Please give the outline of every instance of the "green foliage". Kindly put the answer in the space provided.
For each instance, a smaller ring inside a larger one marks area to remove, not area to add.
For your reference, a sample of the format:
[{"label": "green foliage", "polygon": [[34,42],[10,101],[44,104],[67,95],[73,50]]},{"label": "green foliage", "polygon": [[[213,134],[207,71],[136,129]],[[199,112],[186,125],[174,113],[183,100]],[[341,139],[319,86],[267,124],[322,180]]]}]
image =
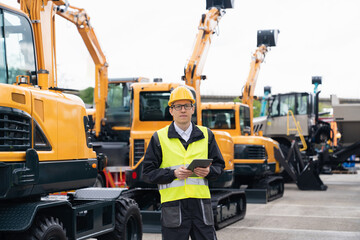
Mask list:
[{"label": "green foliage", "polygon": [[[332,108],[331,104],[323,103],[324,102],[319,102],[319,113],[321,113],[330,112],[328,111]],[[329,114],[326,114],[322,115],[322,117],[331,117],[331,115]]]},{"label": "green foliage", "polygon": [[[255,117],[259,117],[260,116],[261,106],[261,100],[254,100],[253,103],[253,115],[254,119]],[[237,97],[232,100],[235,102],[242,102],[240,98],[238,97]]]},{"label": "green foliage", "polygon": [[261,101],[259,100],[254,100],[253,103],[253,117],[256,118],[254,117],[258,117],[260,116],[261,108]]},{"label": "green foliage", "polygon": [[81,90],[80,91],[80,95],[79,93],[80,98],[85,102],[83,103],[89,104],[93,104],[93,98],[94,88],[92,87],[88,87],[88,88]]},{"label": "green foliage", "polygon": [[238,97],[237,97],[232,100],[235,102],[241,102],[241,99]]}]

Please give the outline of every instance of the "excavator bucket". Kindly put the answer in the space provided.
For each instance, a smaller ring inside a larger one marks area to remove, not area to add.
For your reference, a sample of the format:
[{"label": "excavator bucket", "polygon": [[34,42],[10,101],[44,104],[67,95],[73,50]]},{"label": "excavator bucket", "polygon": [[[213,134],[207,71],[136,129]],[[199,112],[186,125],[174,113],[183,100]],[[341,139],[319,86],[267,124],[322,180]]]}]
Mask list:
[{"label": "excavator bucket", "polygon": [[273,29],[275,30],[258,30],[257,35],[257,47],[264,45],[268,47],[271,47],[276,46],[279,30],[277,29]]},{"label": "excavator bucket", "polygon": [[293,141],[290,149],[285,159],[280,149],[274,148],[275,157],[285,169],[289,175],[297,185],[300,190],[326,190],[327,186],[323,184],[323,183],[319,176],[319,172],[320,167],[318,166],[317,162],[311,160],[305,165],[302,159],[301,154],[296,141]]},{"label": "excavator bucket", "polygon": [[319,170],[315,163],[312,161],[308,163],[304,169],[300,174],[297,179],[297,185],[300,190],[326,190],[327,186],[323,184],[323,183],[319,176]]},{"label": "excavator bucket", "polygon": [[207,0],[206,3],[206,8],[207,10],[213,7],[216,7],[222,9],[233,8],[234,4],[234,0]]},{"label": "excavator bucket", "polygon": [[320,76],[313,76],[312,79],[312,84],[318,84],[316,85],[322,84],[322,77]]}]

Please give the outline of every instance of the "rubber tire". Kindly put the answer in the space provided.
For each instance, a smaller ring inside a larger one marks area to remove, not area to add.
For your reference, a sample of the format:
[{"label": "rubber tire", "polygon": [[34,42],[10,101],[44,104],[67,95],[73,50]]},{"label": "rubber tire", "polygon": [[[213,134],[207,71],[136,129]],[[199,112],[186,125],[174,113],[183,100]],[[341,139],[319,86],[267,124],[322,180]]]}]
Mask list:
[{"label": "rubber tire", "polygon": [[116,222],[114,231],[104,235],[97,237],[98,240],[142,240],[142,220],[139,208],[137,204],[133,199],[125,198],[121,198],[117,200],[116,206],[116,214],[115,218]]},{"label": "rubber tire", "polygon": [[29,230],[26,235],[28,235],[23,239],[34,240],[67,240],[66,234],[66,230],[64,228],[62,223],[57,218],[44,216],[40,215],[41,216],[37,216],[35,221],[32,226]]},{"label": "rubber tire", "polygon": [[96,180],[94,184],[94,187],[102,188],[105,187],[104,181],[102,175],[100,174],[98,174]]}]

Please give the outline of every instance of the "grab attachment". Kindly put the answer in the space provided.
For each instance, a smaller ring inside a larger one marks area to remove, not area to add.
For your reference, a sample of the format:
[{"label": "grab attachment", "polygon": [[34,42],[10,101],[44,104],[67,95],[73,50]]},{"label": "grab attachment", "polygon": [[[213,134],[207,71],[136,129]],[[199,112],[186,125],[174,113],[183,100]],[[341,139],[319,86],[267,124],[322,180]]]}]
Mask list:
[{"label": "grab attachment", "polygon": [[291,147],[285,159],[280,149],[274,148],[275,156],[276,160],[284,167],[286,171],[293,180],[297,185],[300,190],[319,190],[323,191],[327,189],[327,187],[322,181],[319,176],[320,171],[319,165],[317,161],[310,160],[305,164],[302,158],[296,141],[292,141]]}]

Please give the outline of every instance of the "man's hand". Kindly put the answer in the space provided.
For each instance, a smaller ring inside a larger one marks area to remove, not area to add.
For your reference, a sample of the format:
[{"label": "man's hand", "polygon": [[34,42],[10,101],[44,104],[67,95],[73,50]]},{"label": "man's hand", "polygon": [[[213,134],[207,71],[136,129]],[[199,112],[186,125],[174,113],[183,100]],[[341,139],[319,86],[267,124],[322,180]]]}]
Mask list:
[{"label": "man's hand", "polygon": [[201,167],[198,167],[194,169],[194,173],[199,177],[205,177],[209,174],[210,170],[210,166],[209,166],[205,168]]},{"label": "man's hand", "polygon": [[187,178],[193,174],[193,172],[192,171],[187,169],[186,167],[182,166],[180,167],[174,171],[175,177],[181,180],[183,180]]}]

